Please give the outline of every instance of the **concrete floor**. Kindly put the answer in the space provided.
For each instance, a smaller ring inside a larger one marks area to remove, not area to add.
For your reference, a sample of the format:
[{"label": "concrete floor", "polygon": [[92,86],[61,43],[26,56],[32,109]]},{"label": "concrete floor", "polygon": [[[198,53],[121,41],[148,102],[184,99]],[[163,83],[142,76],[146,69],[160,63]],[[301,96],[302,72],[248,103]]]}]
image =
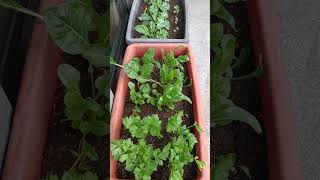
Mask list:
[{"label": "concrete floor", "polygon": [[280,18],[281,37],[282,45],[282,52],[284,63],[287,63],[288,67],[289,80],[291,84],[294,104],[294,108],[296,113],[296,120],[297,136],[300,153],[300,162],[303,173],[306,180],[319,180],[320,178],[320,120],[320,0],[278,0],[277,11]]},{"label": "concrete floor", "polygon": [[[189,27],[190,31],[189,34],[190,40],[190,44],[193,49],[193,53],[197,61],[197,68],[199,79],[201,93],[202,99],[203,111],[206,122],[205,132],[206,132],[208,139],[208,145],[210,145],[210,5],[210,1],[206,0],[193,0],[189,2],[189,14],[190,22]],[[210,146],[209,147],[209,153],[210,151]]]}]

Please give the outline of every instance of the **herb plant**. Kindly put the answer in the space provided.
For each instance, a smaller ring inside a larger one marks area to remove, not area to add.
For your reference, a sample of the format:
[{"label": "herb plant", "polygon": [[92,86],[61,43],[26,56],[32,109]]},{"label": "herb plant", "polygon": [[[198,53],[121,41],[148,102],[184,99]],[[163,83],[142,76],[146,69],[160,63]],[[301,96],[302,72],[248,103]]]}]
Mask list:
[{"label": "herb plant", "polygon": [[170,23],[168,19],[168,10],[170,9],[169,0],[144,0],[144,2],[148,4],[143,14],[141,14],[138,18],[138,20],[140,20],[142,24],[137,25],[134,27],[135,31],[141,34],[141,38],[155,38],[159,39],[168,38],[169,36],[168,30],[170,29]]},{"label": "herb plant", "polygon": [[[129,130],[133,138],[137,139],[137,144],[131,139],[122,139],[111,142],[111,152],[115,160],[125,164],[126,170],[134,173],[136,179],[140,180],[141,179],[146,180],[150,179],[153,172],[157,170],[158,166],[162,166],[167,161],[171,170],[169,178],[171,180],[183,180],[183,169],[186,165],[195,161],[200,169],[200,170],[205,167],[205,163],[192,155],[194,145],[198,142],[195,136],[190,132],[190,128],[194,126],[187,127],[182,124],[183,111],[178,111],[176,114],[169,118],[169,122],[167,126],[167,131],[173,135],[170,142],[161,149],[157,148],[156,149],[151,145],[147,144],[145,139],[147,135],[156,136],[154,137],[162,138],[161,132],[162,130],[161,122],[157,115],[153,114],[142,119],[138,116],[132,116],[123,118],[123,124],[125,128]],[[199,125],[195,124],[199,129],[201,129]]]},{"label": "herb plant", "polygon": [[[87,169],[83,165],[90,161],[98,161],[99,159],[94,147],[86,141],[86,135],[91,134],[97,136],[103,136],[107,134],[109,128],[107,120],[109,119],[109,112],[108,108],[109,98],[107,91],[109,85],[107,76],[109,68],[109,64],[107,58],[109,38],[108,37],[108,29],[107,24],[109,16],[107,11],[103,13],[99,14],[93,8],[91,1],[67,1],[58,6],[49,7],[42,16],[23,7],[14,0],[0,0],[0,6],[11,9],[36,17],[46,24],[49,33],[52,39],[58,47],[65,52],[72,55],[80,55],[87,60],[89,65],[88,72],[91,82],[91,96],[84,97],[80,88],[80,72],[72,66],[67,64],[61,64],[58,68],[58,76],[66,89],[64,99],[65,108],[64,112],[67,119],[70,123],[71,127],[81,132],[82,136],[79,146],[79,151],[70,150],[76,157],[75,163],[71,166],[69,171],[66,171],[61,179],[75,180],[82,179],[94,180],[98,178],[95,172],[87,172],[83,174],[78,172],[83,172]],[[93,40],[89,38],[89,32],[97,32],[97,38]],[[50,180],[58,180],[59,176],[53,175],[46,178]]]}]

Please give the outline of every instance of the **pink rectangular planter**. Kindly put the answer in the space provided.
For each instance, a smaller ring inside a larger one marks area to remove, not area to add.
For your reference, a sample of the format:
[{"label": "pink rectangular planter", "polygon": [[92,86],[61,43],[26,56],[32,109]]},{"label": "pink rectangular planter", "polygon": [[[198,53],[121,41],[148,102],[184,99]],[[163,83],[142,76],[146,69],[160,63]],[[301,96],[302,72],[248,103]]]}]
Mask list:
[{"label": "pink rectangular planter", "polygon": [[[155,53],[157,58],[161,58],[161,49],[167,52],[173,50],[175,56],[186,54],[188,54],[191,60],[187,62],[188,74],[192,81],[192,96],[194,116],[195,121],[199,123],[204,129],[205,125],[205,122],[202,111],[201,103],[200,101],[201,97],[200,92],[197,72],[196,67],[196,60],[193,55],[191,48],[188,44],[158,43],[145,43],[141,44],[133,44],[127,47],[124,59],[122,64],[126,64],[134,57],[142,57],[144,53],[151,47],[155,48]],[[117,89],[114,100],[110,123],[110,141],[116,140],[120,138],[120,134],[122,125],[122,121],[125,105],[125,100],[128,93],[128,85],[129,79],[125,72],[121,70],[117,86]],[[209,156],[206,135],[203,131],[202,133],[194,132],[199,142],[196,146],[196,154],[199,158],[205,162],[207,166],[201,171],[197,170],[197,179],[204,180],[210,180],[210,169]],[[117,162],[115,161],[110,152],[110,179],[113,180],[118,179],[116,176],[116,166]]]}]

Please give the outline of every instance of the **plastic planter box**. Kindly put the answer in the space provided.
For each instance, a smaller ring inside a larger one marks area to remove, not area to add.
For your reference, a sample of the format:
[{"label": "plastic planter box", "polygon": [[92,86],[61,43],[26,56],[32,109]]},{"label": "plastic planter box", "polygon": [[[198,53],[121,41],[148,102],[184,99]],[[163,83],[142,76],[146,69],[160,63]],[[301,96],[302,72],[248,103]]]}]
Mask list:
[{"label": "plastic planter box", "polygon": [[258,59],[259,54],[263,53],[263,60],[264,74],[260,81],[260,95],[262,104],[262,114],[261,114],[264,127],[264,131],[266,138],[268,165],[268,180],[302,180],[299,160],[298,155],[295,128],[294,113],[292,109],[292,103],[289,86],[287,70],[281,58],[280,45],[279,18],[276,15],[276,0],[272,0],[268,1],[264,0],[255,0],[253,1],[247,1],[247,11],[252,42],[255,59]]},{"label": "plastic planter box", "polygon": [[182,5],[184,9],[185,15],[184,14],[185,19],[184,24],[185,22],[185,27],[184,38],[182,39],[148,39],[138,38],[134,38],[134,26],[137,19],[139,7],[142,0],[134,0],[132,4],[127,30],[126,36],[126,40],[127,44],[138,43],[188,43],[189,41],[189,24],[188,9],[188,5],[187,0],[182,0],[183,4],[180,5]]},{"label": "plastic planter box", "polygon": [[[35,20],[26,58],[20,89],[14,114],[13,115],[12,124],[8,146],[3,169],[2,175],[0,179],[5,180],[40,180],[43,153],[43,149],[45,145],[48,125],[48,121],[50,118],[55,92],[58,80],[56,70],[61,58],[61,52],[53,43],[49,36],[44,23],[37,20]],[[40,3],[40,14],[48,7],[58,4],[61,0],[42,0]]]},{"label": "plastic planter box", "polygon": [[[161,48],[166,52],[173,50],[175,56],[185,54],[189,54],[191,60],[187,62],[188,75],[192,80],[192,99],[193,103],[194,119],[203,127],[205,127],[205,121],[203,116],[201,104],[200,99],[201,99],[198,79],[196,67],[196,61],[191,50],[190,46],[186,44],[176,44],[168,43],[164,44],[158,43],[150,44],[152,43],[143,43],[139,44],[133,44],[129,46],[126,50],[125,56],[122,64],[127,64],[133,57],[140,56],[151,47],[155,48],[155,53],[157,58],[161,57]],[[120,134],[122,125],[122,121],[125,105],[125,100],[128,93],[128,86],[129,78],[123,70],[121,70],[118,81],[117,88],[114,100],[110,123],[110,141],[116,140],[120,138]],[[196,146],[196,154],[200,159],[204,161],[207,165],[203,171],[197,171],[197,179],[206,180],[210,180],[210,169],[209,156],[206,136],[206,132],[199,133],[195,130],[195,134],[199,142]],[[116,174],[116,166],[117,162],[113,158],[110,151],[110,179],[114,180],[117,179]]]}]

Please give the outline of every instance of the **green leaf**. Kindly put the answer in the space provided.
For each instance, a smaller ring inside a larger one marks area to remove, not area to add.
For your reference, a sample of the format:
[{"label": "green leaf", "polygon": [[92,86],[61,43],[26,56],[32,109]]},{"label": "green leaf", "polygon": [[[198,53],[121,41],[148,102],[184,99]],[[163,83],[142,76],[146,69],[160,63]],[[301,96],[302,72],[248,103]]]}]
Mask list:
[{"label": "green leaf", "polygon": [[151,35],[147,26],[143,25],[136,25],[135,27],[135,31],[137,31],[137,32],[142,34],[148,37]]},{"label": "green leaf", "polygon": [[[93,15],[92,14],[94,24],[95,24],[98,35],[98,39],[97,43],[103,44],[105,47],[107,46],[109,42],[110,30],[109,31],[110,27],[110,8],[107,8],[106,12],[103,12],[105,13],[101,15],[95,12],[97,11],[94,10],[92,11]],[[90,1],[89,1],[91,5],[94,2]],[[107,49],[108,48],[104,49],[107,50]]]},{"label": "green leaf", "polygon": [[146,51],[148,52],[145,52],[142,58],[143,63],[145,64],[152,63],[154,60],[155,53],[155,49],[154,48],[150,48]]},{"label": "green leaf", "polygon": [[107,122],[107,118],[104,118],[104,119],[92,121],[90,122],[91,132],[93,134],[96,136],[105,136],[108,132],[109,134],[109,123]]},{"label": "green leaf", "polygon": [[144,84],[140,86],[140,90],[142,94],[147,94],[148,95],[150,93],[151,89],[150,85],[146,83],[147,84]]},{"label": "green leaf", "polygon": [[162,128],[160,119],[159,119],[158,115],[154,114],[153,115],[147,116],[142,119],[141,118],[140,116],[132,116],[123,118],[123,123],[125,128],[128,129],[132,137],[139,138],[145,138],[149,133],[151,136],[162,137],[161,132],[161,128]]},{"label": "green leaf", "polygon": [[[90,171],[83,173],[85,174],[82,174],[78,172],[70,170],[71,171],[68,171],[64,172],[63,177],[62,175],[61,180],[98,180],[98,177],[96,173],[88,172]],[[47,178],[46,180],[60,180],[60,178],[59,177],[55,175],[56,176],[50,176],[49,179]],[[50,177],[52,178],[54,179],[50,179]]]},{"label": "green leaf", "polygon": [[47,177],[46,180],[59,180],[59,177],[56,175],[51,175]]},{"label": "green leaf", "polygon": [[106,98],[107,96],[107,94],[109,93],[107,93],[109,85],[108,78],[107,74],[105,74],[103,75],[98,77],[95,81],[95,86],[99,93],[105,96]]},{"label": "green leaf", "polygon": [[113,65],[118,65],[116,61],[115,61],[113,57],[109,57],[109,63]]},{"label": "green leaf", "polygon": [[177,60],[182,63],[189,61],[189,56],[187,55],[181,55],[177,57],[176,60]]},{"label": "green leaf", "polygon": [[88,33],[90,29],[88,25],[92,23],[92,19],[90,14],[84,6],[79,3],[66,3],[60,6],[52,7],[48,8],[44,13],[44,21],[46,22],[48,31],[55,44],[59,47],[65,52],[73,55],[80,54],[84,51],[89,47]]},{"label": "green leaf", "polygon": [[248,168],[247,167],[242,165],[243,166],[239,166],[239,167],[247,176],[248,177],[251,179],[252,179],[252,177]]},{"label": "green leaf", "polygon": [[213,14],[214,15],[221,19],[226,21],[231,27],[232,28],[236,31],[235,25],[235,21],[233,17],[223,6],[219,1],[220,0],[213,0],[211,4],[212,7],[211,7]]},{"label": "green leaf", "polygon": [[129,63],[124,65],[124,69],[129,77],[129,78],[139,80],[137,79],[141,79],[139,77],[140,67],[141,69],[139,61],[141,60],[138,58],[133,58]]},{"label": "green leaf", "polygon": [[179,127],[181,126],[182,122],[182,118],[184,114],[184,112],[185,111],[181,110],[179,111],[174,115],[170,117],[169,116],[167,127],[167,132],[172,133],[173,133],[177,132]]},{"label": "green leaf", "polygon": [[229,180],[230,175],[230,171],[231,172],[235,170],[236,156],[235,154],[229,154],[225,155],[221,155],[214,158],[214,165],[212,166],[211,179],[222,180]]},{"label": "green leaf", "polygon": [[195,160],[198,167],[201,172],[205,167],[206,165],[204,161],[199,160]]},{"label": "green leaf", "polygon": [[94,147],[85,140],[83,142],[82,140],[82,145],[81,150],[87,158],[88,158],[93,161],[97,161],[99,159]]},{"label": "green leaf", "polygon": [[195,127],[199,133],[204,132],[202,128],[199,123],[196,122],[195,125]]},{"label": "green leaf", "polygon": [[151,18],[148,13],[144,13],[142,14],[137,18],[141,21],[147,21],[151,20]]},{"label": "green leaf", "polygon": [[91,45],[83,51],[82,54],[83,57],[88,60],[88,62],[96,67],[108,67],[109,65],[108,58],[109,58],[107,50],[104,46],[98,45]]},{"label": "green leaf", "polygon": [[223,53],[223,57],[225,61],[227,58],[227,62],[230,63],[230,59],[231,61],[235,56],[235,52],[236,40],[234,36],[230,34],[227,34],[223,36],[221,40],[221,48]]},{"label": "green leaf", "polygon": [[80,72],[76,69],[70,65],[66,64],[60,64],[57,71],[58,73],[58,75],[61,81],[67,89],[72,90],[77,90],[79,89],[80,79]]},{"label": "green leaf", "polygon": [[218,47],[218,46],[220,43],[223,36],[223,30],[224,32],[223,24],[221,23],[214,23],[210,25],[210,34],[211,32],[210,46],[214,49],[212,50],[216,50]]},{"label": "green leaf", "polygon": [[231,106],[218,112],[217,113],[213,118],[214,119],[214,123],[218,125],[220,124],[224,124],[225,121],[229,122],[230,120],[233,121],[239,121],[247,124],[251,126],[257,133],[261,133],[262,131],[261,127],[258,120],[252,115],[248,112],[243,109],[240,108],[235,106]]},{"label": "green leaf", "polygon": [[234,78],[231,79],[233,80],[240,80],[253,78],[257,78],[263,75],[263,68],[262,61],[262,57],[260,56],[259,66],[253,71],[250,73],[249,74]]},{"label": "green leaf", "polygon": [[80,121],[80,124],[78,129],[80,130],[83,135],[86,135],[91,131],[93,130],[91,128],[89,122],[84,121]]},{"label": "green leaf", "polygon": [[72,180],[81,179],[82,174],[81,176],[81,174],[74,171],[68,171],[64,173],[61,179],[62,180]]},{"label": "green leaf", "polygon": [[89,172],[85,172],[87,173],[83,174],[82,180],[98,180],[98,177],[96,173]]},{"label": "green leaf", "polygon": [[71,120],[81,120],[87,110],[88,106],[87,107],[87,102],[81,95],[79,91],[68,91],[65,95],[64,99],[64,103],[66,106],[65,111],[65,115]]},{"label": "green leaf", "polygon": [[43,20],[43,17],[39,14],[29,10],[30,9],[25,8],[18,3],[18,1],[12,0],[0,0],[0,6],[2,6],[2,7],[17,11],[23,13],[36,17],[42,20]]},{"label": "green leaf", "polygon": [[162,125],[161,127],[161,122],[158,116],[158,115],[153,114],[155,115],[148,116],[143,119],[143,120],[146,124],[145,125],[149,130],[149,131],[152,136],[161,137],[162,137],[161,133]]}]

